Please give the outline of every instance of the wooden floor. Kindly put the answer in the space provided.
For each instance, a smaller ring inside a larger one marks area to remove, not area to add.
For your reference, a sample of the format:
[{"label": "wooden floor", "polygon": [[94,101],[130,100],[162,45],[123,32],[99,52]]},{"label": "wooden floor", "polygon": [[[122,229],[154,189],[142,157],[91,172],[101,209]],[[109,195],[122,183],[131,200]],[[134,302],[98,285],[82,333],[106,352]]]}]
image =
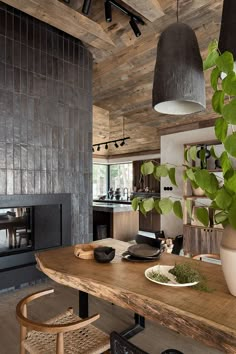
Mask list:
[{"label": "wooden floor", "polygon": [[[43,299],[36,300],[32,305],[30,309],[30,314],[32,318],[45,320],[72,305],[78,311],[78,293],[76,290],[62,286],[49,280],[40,284],[26,287],[18,290],[0,294],[0,354],[14,354],[19,353],[19,327],[15,317],[15,307],[18,301],[26,295],[36,291],[50,287],[55,288],[55,293]],[[186,354],[218,354],[222,352],[204,346],[189,338],[184,337],[152,322],[146,320],[146,327],[144,331],[133,337],[131,341],[151,354],[158,354],[162,351],[168,348],[174,348],[179,350]],[[130,326],[133,322],[133,314],[116,306],[90,296],[90,314],[98,312],[101,314],[101,318],[96,322],[97,326],[109,333],[113,330],[121,331]]]}]

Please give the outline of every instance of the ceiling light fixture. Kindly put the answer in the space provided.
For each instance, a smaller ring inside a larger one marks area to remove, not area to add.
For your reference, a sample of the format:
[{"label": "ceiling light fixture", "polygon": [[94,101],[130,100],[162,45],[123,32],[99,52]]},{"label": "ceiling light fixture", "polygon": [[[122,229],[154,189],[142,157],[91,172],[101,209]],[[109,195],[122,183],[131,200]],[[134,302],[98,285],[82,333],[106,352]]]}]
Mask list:
[{"label": "ceiling light fixture", "polygon": [[205,99],[205,86],[202,61],[196,36],[192,28],[185,24],[178,22],[178,0],[177,1],[177,23],[171,25],[161,34],[157,48],[157,59],[154,72],[153,95],[153,108],[158,112],[165,114],[182,115],[194,113],[204,110],[206,106]]},{"label": "ceiling light fixture", "polygon": [[129,23],[136,37],[138,37],[142,34],[141,33],[138,27],[136,22],[132,16],[131,19]]},{"label": "ceiling light fixture", "polygon": [[86,15],[88,15],[90,9],[91,1],[92,0],[84,0],[82,8],[82,13]]},{"label": "ceiling light fixture", "polygon": [[106,0],[104,4],[105,10],[105,16],[106,22],[111,22],[112,20],[112,14],[111,5],[110,1]]},{"label": "ceiling light fixture", "polygon": [[114,0],[106,0],[104,4],[105,10],[105,17],[107,22],[111,22],[112,20],[112,10],[111,5],[112,5],[121,11],[121,12],[130,17],[130,21],[129,22],[132,29],[137,38],[138,37],[141,35],[141,31],[139,29],[137,24],[145,25],[145,23],[140,16],[138,16],[133,13],[127,9],[123,6],[118,3]]},{"label": "ceiling light fixture", "polygon": [[[124,138],[116,139],[117,140],[112,140],[96,144],[93,144],[93,151],[94,153],[94,148],[97,147],[97,151],[100,151],[100,147],[103,145],[105,145],[105,149],[107,150],[108,149],[108,145],[111,143],[112,145],[114,142],[114,145],[117,149],[120,146],[124,146],[126,141],[127,140],[131,138],[129,137],[122,137]],[[118,143],[118,142],[121,142],[119,146]]]},{"label": "ceiling light fixture", "polygon": [[[233,54],[234,58],[235,61],[236,59],[236,43],[235,39],[236,27],[236,22],[235,18],[236,10],[236,1],[234,0],[224,0],[223,5],[222,15],[221,22],[221,26],[219,38],[219,44],[218,46],[221,53],[226,52],[224,51],[229,51]],[[234,63],[234,71],[236,71],[236,60]]]}]

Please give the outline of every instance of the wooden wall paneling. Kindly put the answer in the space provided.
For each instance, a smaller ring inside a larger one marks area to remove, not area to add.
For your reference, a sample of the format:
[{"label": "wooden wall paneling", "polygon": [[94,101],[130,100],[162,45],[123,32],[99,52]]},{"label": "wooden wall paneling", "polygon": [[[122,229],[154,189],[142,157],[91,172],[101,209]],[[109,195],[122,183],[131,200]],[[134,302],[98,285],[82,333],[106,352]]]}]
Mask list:
[{"label": "wooden wall paneling", "polygon": [[210,253],[219,254],[221,238],[222,240],[223,230],[217,229],[197,227],[191,227],[184,224],[184,237],[183,248],[185,253],[189,253],[193,255],[201,254],[206,253]]}]

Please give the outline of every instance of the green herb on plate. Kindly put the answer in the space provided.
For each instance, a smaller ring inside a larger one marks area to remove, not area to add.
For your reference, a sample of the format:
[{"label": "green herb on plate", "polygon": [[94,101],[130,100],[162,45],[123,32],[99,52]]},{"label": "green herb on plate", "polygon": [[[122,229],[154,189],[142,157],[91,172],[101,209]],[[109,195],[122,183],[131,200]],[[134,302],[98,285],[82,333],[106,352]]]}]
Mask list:
[{"label": "green herb on plate", "polygon": [[202,279],[202,277],[199,272],[190,265],[191,264],[185,263],[180,264],[174,265],[176,266],[168,271],[176,277],[176,281],[181,284],[187,283],[200,282]]},{"label": "green herb on plate", "polygon": [[188,263],[181,263],[183,264],[178,264],[173,268],[168,271],[176,277],[176,281],[181,284],[188,283],[198,282],[197,284],[192,287],[196,289],[197,290],[203,291],[207,292],[211,292],[214,289],[210,289],[207,284],[206,281],[205,277],[202,276],[199,272],[199,271],[194,268]]},{"label": "green herb on plate", "polygon": [[148,277],[153,280],[159,282],[163,283],[167,283],[171,280],[168,277],[162,274],[158,271],[153,271],[149,273],[148,272]]}]

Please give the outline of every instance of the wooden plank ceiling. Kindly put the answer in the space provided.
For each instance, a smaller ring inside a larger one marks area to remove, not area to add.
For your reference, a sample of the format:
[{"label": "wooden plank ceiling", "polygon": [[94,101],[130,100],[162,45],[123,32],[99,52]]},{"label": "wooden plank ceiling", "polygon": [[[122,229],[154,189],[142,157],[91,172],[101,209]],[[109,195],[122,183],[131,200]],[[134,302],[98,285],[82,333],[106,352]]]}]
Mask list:
[{"label": "wooden plank ceiling", "polygon": [[[141,16],[145,22],[145,26],[139,25],[142,35],[137,38],[130,27],[129,18],[113,7],[112,15],[113,21],[107,24],[104,17],[103,1],[92,0],[89,17],[100,25],[111,38],[115,46],[108,50],[101,50],[90,47],[94,57],[94,71],[93,82],[94,104],[99,107],[109,111],[109,135],[104,125],[104,118],[94,112],[94,143],[121,138],[125,135],[131,138],[126,145],[117,149],[111,144],[108,151],[103,148],[99,152],[95,151],[96,155],[116,155],[160,150],[160,135],[170,132],[192,129],[213,125],[216,116],[211,110],[211,90],[209,82],[209,71],[206,76],[207,110],[201,113],[185,116],[172,116],[159,114],[152,109],[152,94],[153,72],[156,59],[156,50],[158,39],[162,31],[170,24],[176,22],[176,0],[116,0],[121,4]],[[211,40],[219,37],[220,24],[223,0],[179,0],[179,17],[180,21],[190,25],[196,33],[202,56],[205,57],[208,45]],[[81,12],[82,0],[73,0],[76,2],[80,1],[80,5],[76,9]]]},{"label": "wooden plank ceiling", "polygon": [[[82,13],[83,0],[71,0],[67,6],[63,1],[53,0],[3,0],[7,3],[82,40],[93,54],[94,60],[93,90],[94,100],[94,119],[93,143],[97,143],[129,136],[131,138],[124,146],[117,149],[110,144],[108,151],[103,148],[95,154],[105,155],[113,155],[135,153],[143,151],[157,151],[160,147],[160,135],[170,132],[192,129],[213,124],[216,117],[211,108],[211,91],[209,81],[209,72],[206,76],[207,108],[205,112],[186,116],[173,116],[159,114],[152,109],[152,86],[157,44],[161,32],[170,24],[176,22],[176,6],[177,0],[115,0],[120,4],[142,17],[146,25],[139,25],[142,35],[136,38],[129,24],[129,17],[112,6],[112,23],[106,23],[104,16],[104,0],[92,0],[89,14],[86,18]],[[202,56],[206,55],[207,47],[210,41],[219,37],[220,24],[223,0],[179,0],[179,20],[191,26],[196,33]]]}]

